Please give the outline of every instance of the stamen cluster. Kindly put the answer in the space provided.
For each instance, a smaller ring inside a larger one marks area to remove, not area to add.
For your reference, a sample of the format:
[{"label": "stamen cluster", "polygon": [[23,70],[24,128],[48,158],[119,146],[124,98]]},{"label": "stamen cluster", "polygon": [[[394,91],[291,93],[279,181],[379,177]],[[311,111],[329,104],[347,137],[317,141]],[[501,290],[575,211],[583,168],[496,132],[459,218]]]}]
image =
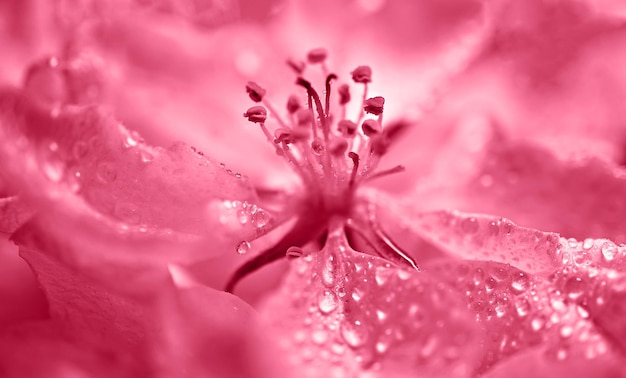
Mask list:
[{"label": "stamen cluster", "polygon": [[[265,89],[254,82],[248,82],[246,89],[252,101],[259,104],[248,109],[243,115],[251,122],[258,124],[278,155],[285,159],[300,177],[306,193],[304,197],[317,206],[322,206],[326,211],[341,213],[349,203],[355,189],[361,181],[374,176],[374,172],[385,149],[386,136],[383,132],[382,122],[385,99],[381,97],[367,98],[368,86],[372,79],[372,69],[367,66],[360,66],[351,72],[353,82],[363,85],[363,97],[360,111],[356,119],[346,118],[347,107],[351,99],[350,88],[346,83],[338,87],[339,116],[337,121],[331,111],[331,102],[332,84],[338,77],[332,73],[328,74],[325,64],[327,54],[324,49],[314,49],[308,55],[308,63],[321,65],[325,75],[324,96],[320,96],[311,83],[302,76],[305,65],[292,62],[289,64],[297,74],[296,85],[302,88],[307,101],[302,101],[298,95],[289,96],[286,106],[287,118],[283,118],[267,98]],[[275,127],[270,128],[267,123],[268,109]],[[402,170],[399,166],[392,171]],[[373,116],[366,119],[367,114]]]},{"label": "stamen cluster", "polygon": [[[307,64],[303,62],[288,61],[288,65],[297,73],[296,85],[301,88],[301,95],[295,94],[288,97],[286,105],[286,115],[281,115],[268,99],[266,90],[254,82],[248,82],[246,89],[251,100],[256,103],[243,114],[249,121],[258,125],[277,154],[289,164],[301,179],[302,188],[296,201],[297,220],[288,233],[276,244],[248,261],[235,272],[226,286],[226,291],[231,291],[239,280],[259,268],[280,258],[296,258],[304,253],[303,248],[311,243],[323,244],[329,232],[342,231],[349,243],[357,239],[369,246],[369,251],[394,263],[404,264],[418,270],[416,263],[387,236],[377,222],[373,205],[357,199],[355,194],[359,184],[366,180],[402,171],[403,167],[399,166],[383,171],[376,171],[380,159],[386,151],[390,136],[396,134],[395,128],[383,129],[384,97],[368,97],[368,86],[372,79],[372,69],[368,66],[359,66],[351,72],[352,80],[363,87],[360,109],[354,120],[347,117],[347,108],[351,100],[350,87],[344,83],[337,88],[338,101],[332,103],[339,108],[338,116],[331,112],[332,83],[339,79],[335,74],[329,73],[325,63],[327,56],[326,49],[314,49],[307,55],[308,65],[320,65],[324,79],[323,98],[303,74]],[[274,122],[268,123],[268,114]]]}]

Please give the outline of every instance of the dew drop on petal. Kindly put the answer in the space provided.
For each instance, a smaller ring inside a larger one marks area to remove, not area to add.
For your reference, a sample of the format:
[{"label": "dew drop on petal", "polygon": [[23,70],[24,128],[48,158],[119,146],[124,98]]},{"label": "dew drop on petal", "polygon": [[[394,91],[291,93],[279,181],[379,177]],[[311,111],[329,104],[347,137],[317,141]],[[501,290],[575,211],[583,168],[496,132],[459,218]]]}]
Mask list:
[{"label": "dew drop on petal", "polygon": [[139,223],[141,219],[141,215],[138,208],[134,204],[127,202],[123,202],[115,205],[114,210],[114,216],[119,219],[129,224],[135,225]]},{"label": "dew drop on petal", "polygon": [[366,327],[359,321],[353,322],[346,322],[342,323],[341,328],[341,335],[344,340],[349,346],[353,348],[357,348],[365,344],[369,337],[369,333]]},{"label": "dew drop on petal", "polygon": [[261,228],[267,225],[269,221],[269,217],[268,213],[262,210],[257,210],[259,211],[254,212],[252,218],[253,223],[255,224],[257,228]]},{"label": "dew drop on petal", "polygon": [[545,324],[545,319],[541,316],[539,316],[532,319],[531,324],[531,328],[535,331],[539,331],[543,328]]},{"label": "dew drop on petal", "polygon": [[587,250],[592,248],[594,244],[594,240],[590,238],[584,239],[582,247]]},{"label": "dew drop on petal", "polygon": [[312,332],[311,337],[312,341],[316,344],[319,345],[323,345],[328,339],[328,334],[325,330],[321,329],[317,329]]},{"label": "dew drop on petal", "polygon": [[250,243],[246,241],[241,241],[236,248],[236,250],[238,254],[243,255],[247,253],[250,249],[251,247]]},{"label": "dew drop on petal", "polygon": [[145,163],[149,163],[154,160],[154,157],[150,152],[142,150],[140,153],[140,157],[142,162]]},{"label": "dew drop on petal", "polygon": [[524,297],[519,297],[515,299],[515,306],[517,313],[520,317],[523,317],[527,315],[530,311],[531,306],[530,305],[529,301]]},{"label": "dew drop on petal", "polygon": [[560,336],[563,338],[567,338],[571,337],[574,332],[574,328],[570,325],[566,325],[568,324],[564,325],[560,328]]},{"label": "dew drop on petal", "polygon": [[601,251],[602,255],[606,261],[612,261],[615,257],[618,251],[617,246],[613,243],[609,241],[606,242],[601,245]]},{"label": "dew drop on petal", "polygon": [[337,299],[334,293],[328,290],[326,290],[320,295],[318,304],[320,311],[325,314],[331,313],[333,311],[337,308]]},{"label": "dew drop on petal", "polygon": [[519,292],[523,292],[527,290],[529,286],[530,281],[528,277],[525,273],[521,272],[520,272],[516,274],[515,274],[511,282],[511,287],[514,291]]},{"label": "dew drop on petal", "polygon": [[581,277],[569,277],[565,283],[564,290],[569,298],[573,300],[577,299],[583,295],[585,290],[585,284]]},{"label": "dew drop on petal", "polygon": [[112,163],[104,161],[106,162],[100,162],[97,166],[96,170],[96,174],[99,180],[103,183],[110,183],[114,182],[117,178],[117,171],[115,166]]},{"label": "dew drop on petal", "polygon": [[477,219],[472,217],[471,218],[467,218],[462,221],[461,226],[462,231],[468,234],[472,234],[476,233],[479,229],[479,224]]}]

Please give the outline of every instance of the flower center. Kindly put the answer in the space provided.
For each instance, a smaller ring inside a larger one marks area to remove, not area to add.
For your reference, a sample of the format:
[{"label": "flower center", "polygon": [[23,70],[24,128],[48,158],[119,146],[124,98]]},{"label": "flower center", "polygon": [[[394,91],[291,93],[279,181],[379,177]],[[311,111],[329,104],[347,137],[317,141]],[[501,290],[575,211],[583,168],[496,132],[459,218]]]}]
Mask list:
[{"label": "flower center", "polygon": [[[240,279],[264,265],[286,256],[297,256],[302,254],[302,247],[312,242],[325,240],[331,219],[339,218],[348,238],[369,245],[369,250],[394,262],[406,263],[417,269],[415,262],[390,240],[377,223],[373,206],[363,200],[357,199],[356,190],[361,183],[379,177],[403,171],[403,167],[399,166],[386,170],[377,170],[377,166],[393,137],[404,124],[398,123],[386,128],[382,127],[384,102],[384,97],[368,97],[368,85],[371,81],[373,71],[367,66],[360,66],[351,72],[353,81],[363,86],[362,104],[356,119],[346,118],[347,108],[351,100],[350,87],[346,84],[339,85],[337,92],[338,99],[331,98],[333,82],[339,79],[336,74],[328,73],[325,63],[327,52],[323,49],[314,49],[307,55],[308,65],[320,65],[325,79],[323,98],[311,83],[302,76],[307,64],[289,61],[288,65],[297,73],[296,84],[304,96],[292,95],[287,100],[287,118],[282,117],[266,96],[266,90],[254,82],[248,82],[246,89],[252,101],[258,104],[250,108],[243,114],[249,121],[258,125],[277,154],[284,159],[300,178],[301,187],[295,196],[298,219],[292,229],[274,246],[247,262],[234,273],[227,285],[226,290],[231,291]],[[275,125],[272,131],[267,124],[268,111]],[[340,109],[338,117],[331,112],[331,107]]]}]

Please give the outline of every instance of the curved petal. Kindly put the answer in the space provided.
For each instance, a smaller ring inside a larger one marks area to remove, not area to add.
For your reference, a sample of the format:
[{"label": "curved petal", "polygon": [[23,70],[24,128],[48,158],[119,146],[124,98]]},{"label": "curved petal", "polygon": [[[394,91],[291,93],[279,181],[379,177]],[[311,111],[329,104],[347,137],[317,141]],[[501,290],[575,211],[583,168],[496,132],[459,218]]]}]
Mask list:
[{"label": "curved petal", "polygon": [[621,224],[622,209],[625,205],[626,182],[622,170],[609,163],[596,159],[562,161],[548,151],[530,144],[504,141],[494,142],[489,145],[484,158],[470,178],[467,188],[459,198],[458,208],[469,211],[498,214],[513,219],[521,224],[534,228],[561,233],[562,236],[583,239],[587,237],[597,238],[604,237],[620,242],[626,240]]},{"label": "curved petal", "polygon": [[376,376],[405,376],[415,374],[426,376],[466,376],[475,364],[477,356],[474,350],[463,346],[478,342],[480,335],[476,333],[474,321],[459,302],[460,298],[434,276],[393,267],[381,259],[351,251],[340,234],[330,234],[326,246],[321,252],[308,255],[293,262],[282,286],[260,309],[264,322],[275,337],[280,349],[289,356],[289,364],[300,367],[299,373],[304,376],[354,376],[368,372]]}]

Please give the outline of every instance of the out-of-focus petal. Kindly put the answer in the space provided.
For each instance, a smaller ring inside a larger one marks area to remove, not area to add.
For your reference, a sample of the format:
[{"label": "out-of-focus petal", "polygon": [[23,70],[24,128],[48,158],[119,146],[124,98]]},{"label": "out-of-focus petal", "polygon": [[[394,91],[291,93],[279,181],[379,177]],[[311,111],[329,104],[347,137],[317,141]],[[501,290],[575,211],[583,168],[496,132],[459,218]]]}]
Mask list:
[{"label": "out-of-focus petal", "polygon": [[29,219],[35,211],[27,205],[17,196],[13,196],[11,197],[0,198],[0,233],[11,234]]},{"label": "out-of-focus petal", "polygon": [[476,173],[472,174],[467,186],[458,197],[458,208],[467,211],[497,214],[513,219],[521,225],[559,233],[564,237],[585,238],[608,238],[622,243],[626,238],[621,223],[625,202],[626,186],[623,170],[609,163],[593,158],[588,159],[564,161],[556,157],[548,151],[530,144],[505,141],[494,141],[487,146],[483,161],[476,165]]}]

